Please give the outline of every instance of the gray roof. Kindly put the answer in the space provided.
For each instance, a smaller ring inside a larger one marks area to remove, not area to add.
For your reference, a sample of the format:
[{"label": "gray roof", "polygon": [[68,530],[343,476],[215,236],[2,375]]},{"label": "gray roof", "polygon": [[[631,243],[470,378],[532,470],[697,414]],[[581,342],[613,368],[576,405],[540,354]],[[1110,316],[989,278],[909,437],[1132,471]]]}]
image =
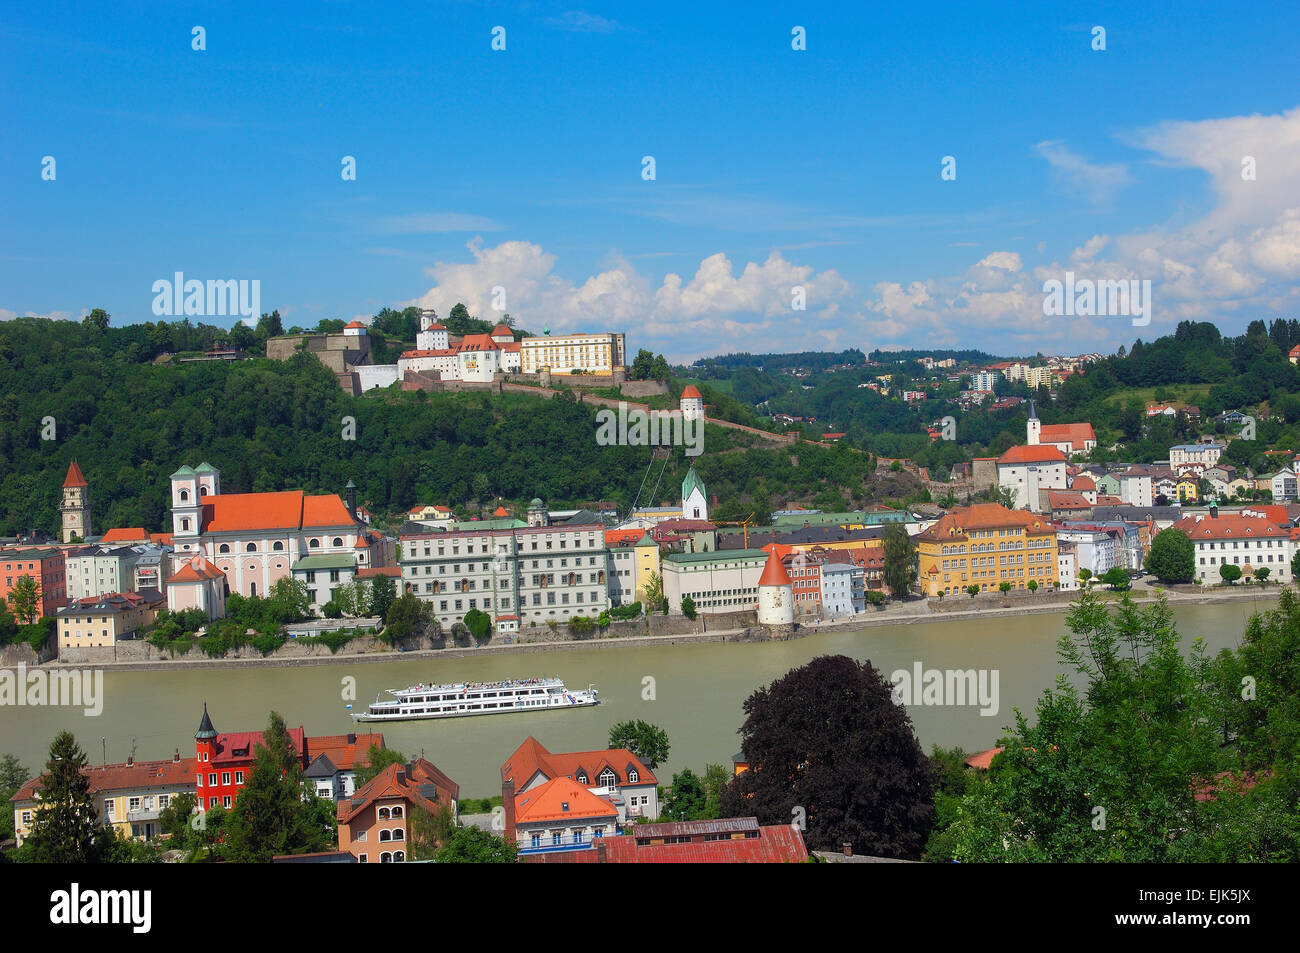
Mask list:
[{"label": "gray roof", "polygon": [[1092,508],[1092,522],[1113,521],[1144,522],[1149,519],[1153,521],[1176,521],[1185,515],[1182,508],[1174,506],[1155,506],[1145,507],[1130,505],[1120,506],[1099,506]]},{"label": "gray roof", "polygon": [[331,777],[336,774],[338,770],[327,754],[320,754],[311,763],[304,773],[304,777],[313,778],[320,778]]}]

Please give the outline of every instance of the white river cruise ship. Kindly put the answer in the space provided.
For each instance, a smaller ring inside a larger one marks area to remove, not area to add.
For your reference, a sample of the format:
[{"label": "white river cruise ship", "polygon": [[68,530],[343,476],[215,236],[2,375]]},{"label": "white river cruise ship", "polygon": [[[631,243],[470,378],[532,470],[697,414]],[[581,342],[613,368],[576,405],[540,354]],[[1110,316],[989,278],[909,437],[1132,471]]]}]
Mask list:
[{"label": "white river cruise ship", "polygon": [[457,683],[438,685],[421,684],[400,690],[392,689],[387,692],[394,700],[377,700],[364,712],[354,713],[353,718],[360,722],[376,722],[469,716],[522,711],[535,711],[595,706],[599,703],[598,692],[592,685],[585,690],[568,690],[559,678],[534,678],[486,683]]}]

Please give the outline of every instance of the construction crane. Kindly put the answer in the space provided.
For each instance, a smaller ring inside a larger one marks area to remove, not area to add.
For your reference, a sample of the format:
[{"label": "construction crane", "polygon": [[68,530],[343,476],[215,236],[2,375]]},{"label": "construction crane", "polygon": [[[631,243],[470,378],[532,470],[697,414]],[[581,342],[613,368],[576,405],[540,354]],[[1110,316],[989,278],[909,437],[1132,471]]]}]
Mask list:
[{"label": "construction crane", "polygon": [[711,521],[718,526],[740,526],[743,530],[744,549],[748,549],[748,528],[754,524],[754,513],[752,513],[743,521]]}]

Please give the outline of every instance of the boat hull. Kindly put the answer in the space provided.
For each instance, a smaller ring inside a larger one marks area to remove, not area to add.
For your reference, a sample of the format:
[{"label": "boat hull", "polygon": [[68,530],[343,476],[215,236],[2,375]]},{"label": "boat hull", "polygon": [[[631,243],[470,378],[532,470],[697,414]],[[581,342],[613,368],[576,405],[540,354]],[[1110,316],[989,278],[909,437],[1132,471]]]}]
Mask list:
[{"label": "boat hull", "polygon": [[516,713],[533,713],[564,710],[578,708],[593,707],[600,704],[599,699],[588,701],[578,701],[561,705],[526,707],[486,710],[409,713],[402,712],[384,713],[361,712],[352,714],[353,720],[359,723],[428,720],[478,716],[505,715]]}]

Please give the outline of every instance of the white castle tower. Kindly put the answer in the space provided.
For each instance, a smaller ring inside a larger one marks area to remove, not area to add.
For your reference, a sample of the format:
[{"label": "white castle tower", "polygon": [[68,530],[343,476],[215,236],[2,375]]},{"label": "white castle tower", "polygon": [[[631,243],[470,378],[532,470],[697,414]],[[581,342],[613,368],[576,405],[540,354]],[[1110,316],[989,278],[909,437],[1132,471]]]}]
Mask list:
[{"label": "white castle tower", "polygon": [[704,402],[700,391],[693,385],[687,385],[682,392],[679,403],[680,409],[684,420],[703,419],[705,415],[704,410]]},{"label": "white castle tower", "polygon": [[683,481],[681,494],[683,518],[691,520],[708,520],[708,505],[705,486],[692,465]]},{"label": "white castle tower", "polygon": [[759,582],[759,592],[757,616],[758,623],[762,625],[787,625],[793,623],[794,614],[792,584],[789,576],[776,552],[771,551]]},{"label": "white castle tower", "polygon": [[435,310],[427,309],[421,311],[420,324],[421,331],[417,334],[417,350],[446,350],[449,346],[448,329],[438,322],[438,317]]},{"label": "white castle tower", "polygon": [[1029,415],[1027,425],[1027,445],[1032,446],[1036,446],[1040,445],[1041,433],[1041,422],[1037,415],[1033,400],[1029,400]]}]

